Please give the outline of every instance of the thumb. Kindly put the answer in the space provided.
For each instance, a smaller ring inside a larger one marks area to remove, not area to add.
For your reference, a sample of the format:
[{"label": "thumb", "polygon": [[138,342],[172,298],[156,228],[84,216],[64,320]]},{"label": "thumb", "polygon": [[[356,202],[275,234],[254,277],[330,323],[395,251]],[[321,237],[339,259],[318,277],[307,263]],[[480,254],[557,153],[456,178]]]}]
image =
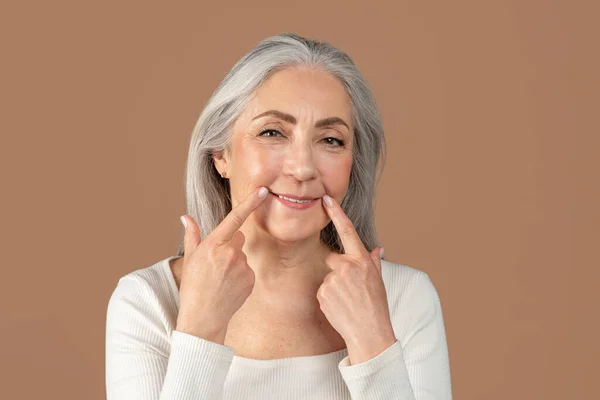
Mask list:
[{"label": "thumb", "polygon": [[181,221],[184,226],[185,230],[184,243],[184,250],[185,254],[191,254],[200,243],[201,242],[200,235],[200,230],[196,222],[191,216],[185,214],[180,217]]},{"label": "thumb", "polygon": [[370,254],[371,258],[380,274],[381,274],[381,258],[383,255],[383,248],[379,246],[378,246],[370,252]]}]

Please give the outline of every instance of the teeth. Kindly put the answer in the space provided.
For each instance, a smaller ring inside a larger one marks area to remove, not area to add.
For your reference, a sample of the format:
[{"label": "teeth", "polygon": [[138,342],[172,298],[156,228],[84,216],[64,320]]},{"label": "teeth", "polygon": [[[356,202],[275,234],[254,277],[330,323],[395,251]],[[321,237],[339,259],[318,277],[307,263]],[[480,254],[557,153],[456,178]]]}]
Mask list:
[{"label": "teeth", "polygon": [[313,201],[311,200],[298,200],[289,198],[279,195],[277,196],[288,201],[298,203],[307,203]]}]

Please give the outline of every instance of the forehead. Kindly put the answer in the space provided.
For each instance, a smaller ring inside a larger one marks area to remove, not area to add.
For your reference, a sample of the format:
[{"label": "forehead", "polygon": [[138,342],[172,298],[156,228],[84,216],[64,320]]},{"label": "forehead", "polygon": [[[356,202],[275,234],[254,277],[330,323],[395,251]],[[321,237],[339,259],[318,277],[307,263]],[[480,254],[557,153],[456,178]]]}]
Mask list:
[{"label": "forehead", "polygon": [[284,69],[273,74],[256,90],[242,114],[242,118],[247,121],[263,111],[275,109],[300,118],[304,115],[309,115],[316,120],[336,116],[344,119],[352,129],[352,112],[350,99],[343,84],[334,76],[324,71],[302,67]]}]

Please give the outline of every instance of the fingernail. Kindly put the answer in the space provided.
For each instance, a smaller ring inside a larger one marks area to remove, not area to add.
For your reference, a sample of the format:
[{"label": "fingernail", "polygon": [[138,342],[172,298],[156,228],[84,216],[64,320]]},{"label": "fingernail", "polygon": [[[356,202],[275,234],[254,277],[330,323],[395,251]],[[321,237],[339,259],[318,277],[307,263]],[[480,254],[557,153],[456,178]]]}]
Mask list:
[{"label": "fingernail", "polygon": [[187,222],[185,218],[183,217],[185,216],[180,216],[180,219],[185,229],[186,227],[187,229]]},{"label": "fingernail", "polygon": [[268,189],[265,187],[261,187],[261,188],[258,192],[258,196],[259,198],[263,198],[266,197],[267,193],[268,193]]},{"label": "fingernail", "polygon": [[324,195],[323,198],[324,201],[327,206],[332,206],[333,204],[332,200],[328,195]]},{"label": "fingernail", "polygon": [[384,255],[384,249],[385,248],[381,247],[379,253],[380,259],[382,259]]}]

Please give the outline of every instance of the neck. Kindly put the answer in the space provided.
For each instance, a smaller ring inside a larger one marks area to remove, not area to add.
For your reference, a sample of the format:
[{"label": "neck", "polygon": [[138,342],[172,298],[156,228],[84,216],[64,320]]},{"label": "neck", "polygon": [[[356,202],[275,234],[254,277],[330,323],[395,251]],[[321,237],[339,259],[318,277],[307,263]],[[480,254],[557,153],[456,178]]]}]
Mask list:
[{"label": "neck", "polygon": [[248,264],[253,270],[255,274],[255,290],[271,292],[295,293],[302,292],[310,295],[314,295],[322,283],[324,278],[330,271],[325,263],[325,257],[332,251],[320,240],[319,233],[303,240],[288,242],[278,240],[264,231],[260,231],[254,226],[241,227],[246,239],[243,248]]}]

